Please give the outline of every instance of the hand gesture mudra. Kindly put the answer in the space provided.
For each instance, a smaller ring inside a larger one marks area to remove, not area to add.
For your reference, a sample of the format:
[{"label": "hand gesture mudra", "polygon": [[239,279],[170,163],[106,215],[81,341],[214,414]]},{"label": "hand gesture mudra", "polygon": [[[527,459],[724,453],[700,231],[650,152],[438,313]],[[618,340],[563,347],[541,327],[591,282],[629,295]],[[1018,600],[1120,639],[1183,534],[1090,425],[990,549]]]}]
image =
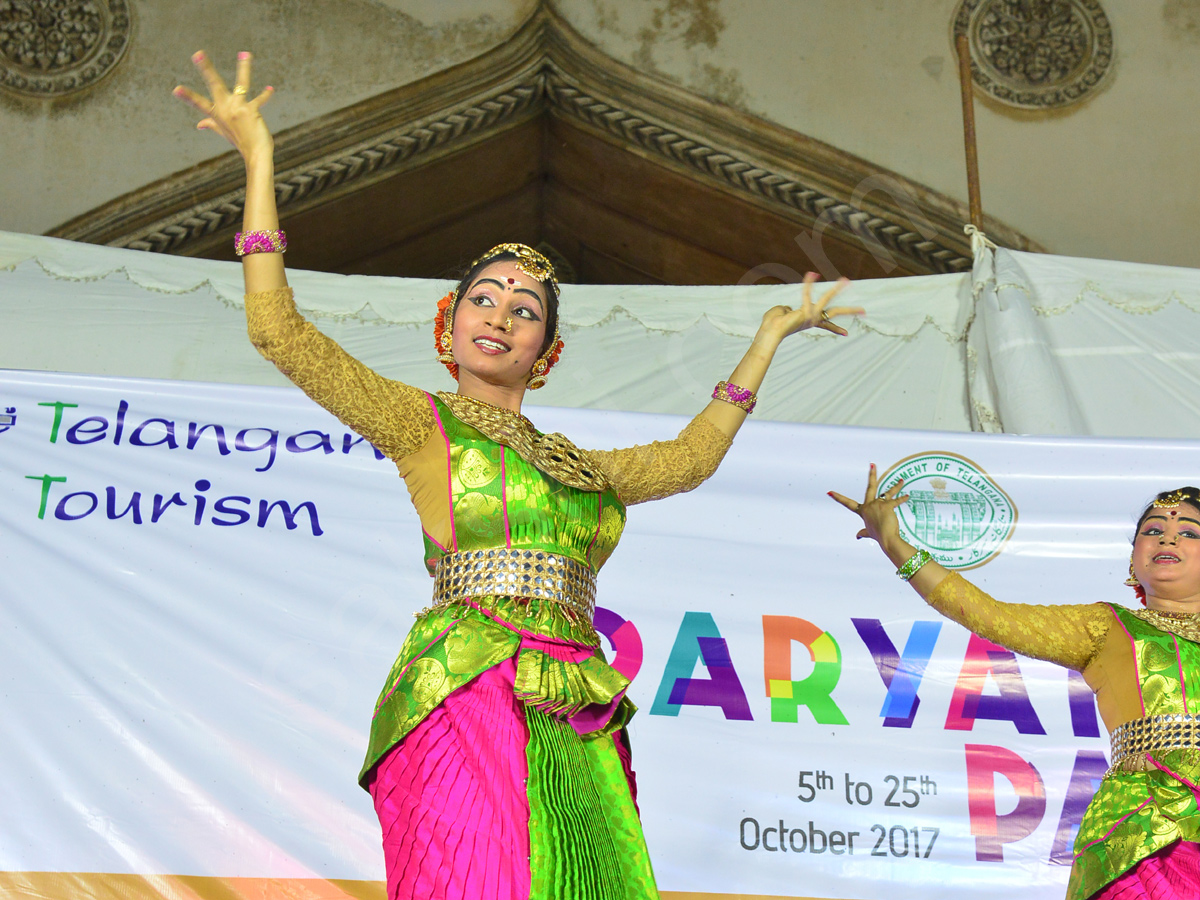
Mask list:
[{"label": "hand gesture mudra", "polygon": [[873,463],[869,470],[866,492],[862,502],[857,502],[836,492],[830,491],[829,496],[848,509],[860,516],[865,526],[855,536],[860,539],[867,538],[874,540],[882,546],[890,539],[899,537],[899,528],[896,509],[908,501],[910,496],[900,494],[903,484],[903,479],[898,480],[882,496],[878,496],[878,479],[876,467]]},{"label": "hand gesture mudra", "polygon": [[859,307],[829,307],[830,301],[850,283],[848,279],[842,278],[816,301],[812,298],[813,286],[819,275],[809,271],[803,280],[802,305],[798,308],[783,306],[771,307],[763,316],[762,327],[775,331],[780,339],[803,330],[816,327],[844,337],[849,333],[831,320],[835,317],[849,315],[862,315],[865,311]]},{"label": "hand gesture mudra", "polygon": [[268,86],[250,100],[251,53],[245,52],[238,53],[235,83],[232,89],[228,88],[208,57],[202,50],[191,57],[206,82],[209,97],[199,94],[182,85],[175,87],[173,94],[194,106],[205,117],[197,123],[197,128],[212,130],[226,138],[248,163],[254,155],[263,152],[270,154],[273,150],[273,140],[260,112],[261,108],[273,95],[274,89]]}]

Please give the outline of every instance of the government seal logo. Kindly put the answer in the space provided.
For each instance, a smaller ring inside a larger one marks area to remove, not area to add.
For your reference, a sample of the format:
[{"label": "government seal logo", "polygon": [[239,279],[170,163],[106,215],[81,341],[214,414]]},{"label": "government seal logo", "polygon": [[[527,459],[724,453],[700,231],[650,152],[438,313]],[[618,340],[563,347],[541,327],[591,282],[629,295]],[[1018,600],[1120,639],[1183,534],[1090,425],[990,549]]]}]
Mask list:
[{"label": "government seal logo", "polygon": [[981,467],[965,457],[950,452],[927,452],[908,457],[896,463],[885,472],[879,484],[879,494],[883,494],[900,479],[905,481],[901,492],[910,496],[910,501],[897,509],[901,534],[912,545],[929,553],[946,568],[960,570],[982,566],[999,554],[1015,529],[1017,510],[1011,499]]}]

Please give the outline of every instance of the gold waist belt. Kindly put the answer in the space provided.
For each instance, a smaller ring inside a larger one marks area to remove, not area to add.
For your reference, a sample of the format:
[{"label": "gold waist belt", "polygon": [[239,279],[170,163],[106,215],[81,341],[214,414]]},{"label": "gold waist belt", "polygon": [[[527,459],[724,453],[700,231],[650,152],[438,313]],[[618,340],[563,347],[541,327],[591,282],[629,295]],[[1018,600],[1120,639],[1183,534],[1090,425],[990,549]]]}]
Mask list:
[{"label": "gold waist belt", "polygon": [[468,598],[488,595],[543,599],[562,604],[591,622],[594,616],[596,581],[595,574],[586,566],[560,554],[544,550],[495,548],[486,550],[458,551],[446,554],[437,562],[432,609]]},{"label": "gold waist belt", "polygon": [[1159,751],[1193,748],[1200,748],[1200,717],[1180,714],[1151,716],[1132,720],[1117,727],[1111,733],[1111,762],[1110,771],[1140,771],[1151,767],[1144,757]]}]

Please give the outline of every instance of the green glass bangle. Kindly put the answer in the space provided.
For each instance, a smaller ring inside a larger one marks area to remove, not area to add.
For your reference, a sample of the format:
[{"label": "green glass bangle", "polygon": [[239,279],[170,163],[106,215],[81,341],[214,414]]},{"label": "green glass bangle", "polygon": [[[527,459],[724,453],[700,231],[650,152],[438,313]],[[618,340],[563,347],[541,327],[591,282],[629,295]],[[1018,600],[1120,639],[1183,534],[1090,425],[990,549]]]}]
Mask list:
[{"label": "green glass bangle", "polygon": [[923,549],[920,549],[901,566],[896,570],[896,574],[904,581],[908,581],[926,564],[933,561],[933,556]]}]

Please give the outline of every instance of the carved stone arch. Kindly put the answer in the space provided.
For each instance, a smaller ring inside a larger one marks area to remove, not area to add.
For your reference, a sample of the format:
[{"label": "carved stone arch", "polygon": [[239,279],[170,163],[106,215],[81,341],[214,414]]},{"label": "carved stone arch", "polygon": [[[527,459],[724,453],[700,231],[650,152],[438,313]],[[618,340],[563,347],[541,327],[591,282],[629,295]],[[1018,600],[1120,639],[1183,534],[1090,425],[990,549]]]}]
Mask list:
[{"label": "carved stone arch", "polygon": [[[508,41],[474,60],[283,132],[276,137],[277,197],[292,266],[347,273],[443,276],[489,245],[510,240],[546,245],[586,282],[729,283],[790,276],[810,269],[855,278],[962,271],[971,265],[962,204],[828,145],[692,94],[677,85],[625,66],[597,51],[545,5]],[[49,232],[56,237],[189,256],[232,258],[232,233],[241,225],[243,168],[234,154],[227,154],[118,198]],[[1001,243],[1025,249],[1031,242],[997,222],[987,222],[988,232]]]}]

